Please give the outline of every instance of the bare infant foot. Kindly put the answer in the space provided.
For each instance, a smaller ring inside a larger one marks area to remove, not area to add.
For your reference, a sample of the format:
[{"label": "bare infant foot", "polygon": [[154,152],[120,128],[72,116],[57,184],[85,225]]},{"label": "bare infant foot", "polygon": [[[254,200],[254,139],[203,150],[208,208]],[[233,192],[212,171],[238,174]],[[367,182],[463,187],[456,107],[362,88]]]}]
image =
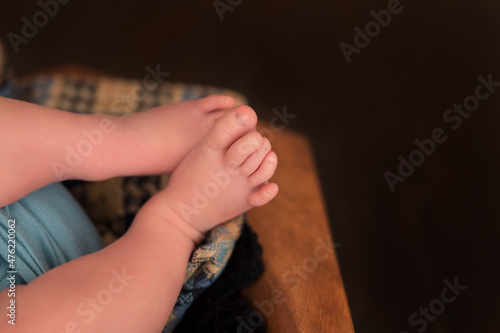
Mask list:
[{"label": "bare infant foot", "polygon": [[277,165],[277,156],[271,149],[270,141],[260,135],[255,129],[257,118],[254,111],[246,106],[238,106],[221,116],[200,143],[193,148],[173,173],[167,187],[155,196],[160,202],[157,207],[157,213],[186,233],[196,242],[200,242],[203,238],[205,233],[217,225],[238,215],[254,207],[266,204],[278,194],[278,185],[267,182],[274,173]]},{"label": "bare infant foot", "polygon": [[223,95],[214,95],[205,98],[157,107],[125,118],[125,126],[126,140],[123,153],[125,158],[124,163],[129,170],[138,170],[137,174],[152,174],[167,173],[173,171],[191,149],[199,143],[215,122],[224,112],[223,110],[232,107],[235,102],[232,97]]}]

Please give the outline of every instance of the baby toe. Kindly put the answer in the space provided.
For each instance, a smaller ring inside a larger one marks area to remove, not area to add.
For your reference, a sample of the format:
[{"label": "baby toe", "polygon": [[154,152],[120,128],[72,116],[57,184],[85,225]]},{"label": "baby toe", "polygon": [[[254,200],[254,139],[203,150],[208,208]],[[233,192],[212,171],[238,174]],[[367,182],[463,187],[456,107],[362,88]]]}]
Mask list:
[{"label": "baby toe", "polygon": [[219,151],[226,150],[240,138],[253,129],[257,122],[257,117],[254,111],[250,107],[244,106],[238,106],[226,112],[217,120],[202,141],[208,149]]},{"label": "baby toe", "polygon": [[257,186],[269,180],[273,175],[277,167],[278,160],[276,155],[273,151],[269,151],[266,155],[258,167],[258,168],[248,179],[253,186]]},{"label": "baby toe", "polygon": [[251,193],[248,197],[247,201],[250,206],[257,207],[267,204],[270,201],[276,196],[279,190],[278,185],[274,183],[269,183],[264,185],[257,190]]},{"label": "baby toe", "polygon": [[261,146],[257,151],[252,154],[244,161],[240,167],[240,174],[245,177],[252,175],[257,170],[264,160],[271,149],[271,144],[267,138],[262,138],[262,142]]},{"label": "baby toe", "polygon": [[244,136],[236,141],[227,151],[224,157],[224,160],[227,165],[234,167],[238,167],[262,146],[262,142],[263,138],[257,131],[253,131],[248,133]]},{"label": "baby toe", "polygon": [[221,109],[226,109],[231,107],[234,105],[235,101],[233,98],[227,95],[214,95],[206,97],[196,100],[195,99],[196,107],[203,112],[208,112]]}]

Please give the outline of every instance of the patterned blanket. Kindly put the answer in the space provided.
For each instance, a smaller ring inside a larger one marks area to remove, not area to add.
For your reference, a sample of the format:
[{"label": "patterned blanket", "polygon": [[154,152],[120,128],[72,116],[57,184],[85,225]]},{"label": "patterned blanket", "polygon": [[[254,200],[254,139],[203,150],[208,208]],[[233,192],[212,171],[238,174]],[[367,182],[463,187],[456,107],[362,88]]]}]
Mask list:
[{"label": "patterned blanket", "polygon": [[[164,82],[162,77],[157,77],[157,85],[146,84],[144,80],[122,79],[107,77],[94,78],[77,76],[61,75],[39,76],[20,79],[16,77],[7,63],[0,43],[0,96],[13,98],[72,112],[83,113],[105,113],[125,116],[130,113],[139,112],[159,105],[174,103],[185,100],[195,99],[218,93],[228,94],[234,97],[238,104],[245,104],[244,97],[232,91],[209,86]],[[168,183],[168,175],[149,177],[123,177],[95,183],[71,181],[65,184],[88,213],[101,234],[105,243],[110,244],[125,232],[138,210],[147,199]],[[243,215],[221,225],[209,232],[205,241],[193,252],[188,265],[183,287],[168,321],[163,332],[171,332],[189,307],[219,276],[226,265],[233,251],[235,243],[240,236],[244,219]],[[145,76],[159,71],[159,65],[146,67]]]}]

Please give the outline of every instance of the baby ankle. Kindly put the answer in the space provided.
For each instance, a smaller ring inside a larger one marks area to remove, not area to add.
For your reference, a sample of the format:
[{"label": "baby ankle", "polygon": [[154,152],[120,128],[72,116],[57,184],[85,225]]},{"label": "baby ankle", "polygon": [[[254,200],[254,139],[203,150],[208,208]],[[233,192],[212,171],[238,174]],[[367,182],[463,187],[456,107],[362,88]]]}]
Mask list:
[{"label": "baby ankle", "polygon": [[174,227],[185,235],[189,238],[194,242],[196,246],[200,245],[203,240],[205,239],[206,235],[200,231],[191,224],[161,200],[156,200],[155,201],[156,197],[152,197],[148,203],[149,205],[157,207],[154,212],[164,220],[170,225]]}]

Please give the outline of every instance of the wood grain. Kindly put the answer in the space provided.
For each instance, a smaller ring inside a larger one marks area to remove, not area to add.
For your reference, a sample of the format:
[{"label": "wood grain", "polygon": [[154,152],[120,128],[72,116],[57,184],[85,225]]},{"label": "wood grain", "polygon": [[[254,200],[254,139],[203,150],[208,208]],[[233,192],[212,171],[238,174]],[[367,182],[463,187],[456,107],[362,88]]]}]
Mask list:
[{"label": "wood grain", "polygon": [[[269,133],[269,138],[279,159],[278,169],[272,180],[280,186],[280,194],[268,205],[251,210],[248,215],[248,222],[257,233],[264,250],[263,258],[265,266],[265,272],[258,282],[244,290],[242,294],[264,318],[269,332],[325,332],[348,333],[354,332],[351,316],[334,248],[322,245],[328,242],[330,233],[328,221],[310,145],[304,136],[289,131],[271,132],[268,124],[259,124],[259,130],[263,133]],[[257,326],[259,317],[243,318],[242,331],[244,326]]]}]

